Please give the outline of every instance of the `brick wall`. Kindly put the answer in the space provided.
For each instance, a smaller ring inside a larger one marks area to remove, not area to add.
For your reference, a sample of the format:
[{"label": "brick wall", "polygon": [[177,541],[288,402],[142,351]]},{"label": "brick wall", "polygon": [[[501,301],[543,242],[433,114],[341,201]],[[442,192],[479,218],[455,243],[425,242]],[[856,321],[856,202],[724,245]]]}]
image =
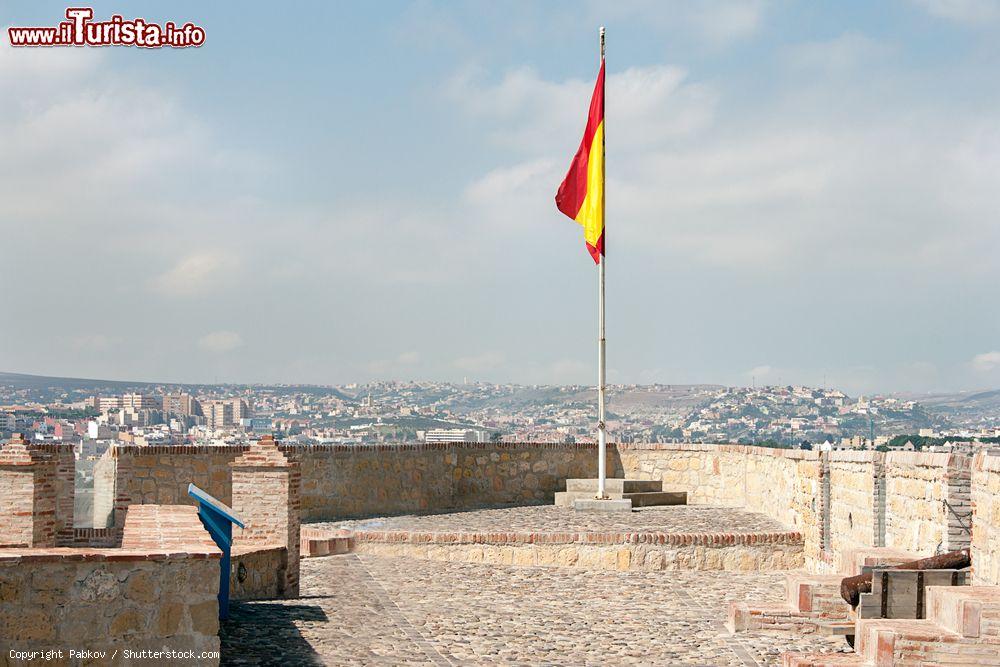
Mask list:
[{"label": "brick wall", "polygon": [[281,547],[285,548],[285,566],[278,582],[278,591],[282,597],[297,597],[299,592],[300,520],[301,471],[299,463],[280,451],[271,436],[266,436],[253,445],[232,463],[232,508],[245,524],[245,528],[234,531],[234,547]]},{"label": "brick wall", "polygon": [[31,446],[18,433],[11,440],[0,448],[0,545],[48,547],[56,546],[57,535],[56,514],[56,461],[54,457]]}]

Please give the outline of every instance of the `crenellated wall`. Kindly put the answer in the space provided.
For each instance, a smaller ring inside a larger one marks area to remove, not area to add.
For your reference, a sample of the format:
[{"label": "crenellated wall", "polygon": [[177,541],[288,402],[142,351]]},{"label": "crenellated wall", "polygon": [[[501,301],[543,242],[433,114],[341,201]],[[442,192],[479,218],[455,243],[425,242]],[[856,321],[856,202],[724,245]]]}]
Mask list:
[{"label": "crenellated wall", "polygon": [[968,547],[969,533],[960,527],[960,517],[971,512],[969,497],[969,474],[971,459],[965,455],[944,453],[891,452],[886,455],[885,470],[886,498],[885,545],[923,555],[927,555]]},{"label": "crenellated wall", "polygon": [[834,451],[829,454],[830,493],[829,503],[830,509],[828,551],[834,554],[843,554],[856,548],[883,546],[884,538],[880,533],[879,513],[882,508],[879,497],[880,476],[884,462],[884,454],[870,451]]},{"label": "crenellated wall", "polygon": [[[975,485],[971,477],[971,458],[957,454],[837,451],[828,453],[713,444],[622,444],[609,447],[608,470],[612,475],[663,480],[664,490],[688,492],[688,503],[743,507],[766,515],[803,534],[807,566],[820,572],[840,569],[842,557],[856,549],[883,546],[922,555],[965,547],[969,544],[973,494],[981,509],[993,502],[984,493],[991,479],[980,469]],[[372,446],[279,446],[280,450],[301,468],[301,518],[311,521],[496,505],[550,502],[555,491],[564,489],[565,479],[596,475],[595,445],[538,444],[440,443]],[[129,504],[190,504],[186,485],[192,481],[224,502],[232,503],[231,464],[247,447],[145,447],[116,444],[96,467],[95,508],[114,507],[114,524],[119,526]],[[979,548],[988,560],[990,550]]]},{"label": "crenellated wall", "polygon": [[974,510],[973,523],[973,532],[971,544],[975,584],[984,585],[1000,585],[1000,455],[989,456],[985,452],[976,455],[972,468],[972,482],[971,486],[972,506]]},{"label": "crenellated wall", "polygon": [[[282,445],[280,450],[302,466],[302,514],[304,521],[503,504],[539,503],[551,500],[555,491],[562,490],[566,478],[596,476],[596,445],[457,443],[302,447]],[[104,455],[95,472],[95,508],[114,507],[114,524],[120,525],[126,509],[131,503],[191,504],[186,488],[190,481],[229,505],[232,499],[231,464],[247,447],[113,445]],[[609,456],[609,469],[614,469],[613,456]]]}]

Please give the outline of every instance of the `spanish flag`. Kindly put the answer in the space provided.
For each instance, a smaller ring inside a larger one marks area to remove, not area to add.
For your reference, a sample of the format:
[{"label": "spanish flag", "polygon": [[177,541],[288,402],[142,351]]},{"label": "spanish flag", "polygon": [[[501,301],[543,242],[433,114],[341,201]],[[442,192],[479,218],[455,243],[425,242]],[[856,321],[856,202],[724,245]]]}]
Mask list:
[{"label": "spanish flag", "polygon": [[605,254],[604,221],[604,123],[605,67],[603,59],[591,101],[588,119],[582,142],[560,187],[555,198],[558,209],[583,227],[586,246],[596,264],[600,262],[600,257]]}]

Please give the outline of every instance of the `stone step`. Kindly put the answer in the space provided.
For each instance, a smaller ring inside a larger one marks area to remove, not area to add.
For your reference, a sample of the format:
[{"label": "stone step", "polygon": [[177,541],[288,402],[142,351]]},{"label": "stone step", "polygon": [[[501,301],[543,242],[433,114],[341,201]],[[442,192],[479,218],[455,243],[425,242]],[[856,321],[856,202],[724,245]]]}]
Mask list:
[{"label": "stone step", "polygon": [[818,620],[810,615],[798,612],[788,605],[779,603],[763,604],[749,604],[744,602],[730,601],[725,628],[732,634],[756,630],[772,630],[789,631],[799,634],[809,634],[815,632]]},{"label": "stone step", "polygon": [[304,558],[318,557],[348,553],[354,550],[354,539],[353,532],[348,530],[326,531],[303,527],[300,533],[300,555]]},{"label": "stone step", "polygon": [[865,664],[874,666],[939,664],[956,665],[988,665],[992,667],[1000,667],[1000,638],[966,638],[941,626],[933,621],[924,619],[859,619],[856,624],[856,651]]},{"label": "stone step", "polygon": [[[605,492],[609,498],[615,500],[631,500],[633,507],[648,506],[681,505],[686,504],[686,492],[661,492],[616,493],[612,492]],[[592,491],[575,491],[555,492],[554,497],[554,505],[564,507],[573,507],[575,499],[588,500],[594,498],[596,490]]]},{"label": "stone step", "polygon": [[687,492],[669,492],[658,491],[654,492],[641,492],[623,493],[621,498],[631,500],[633,507],[656,506],[681,505],[686,505],[687,496]]},{"label": "stone step", "polygon": [[[618,494],[662,491],[662,480],[646,480],[615,478],[605,478],[605,491],[608,495]],[[566,479],[566,492],[589,492],[596,495],[599,481],[595,478],[589,479]]]},{"label": "stone step", "polygon": [[859,666],[865,664],[859,655],[852,653],[808,653],[786,652],[781,654],[782,662],[782,667],[826,667]]},{"label": "stone step", "polygon": [[813,574],[798,572],[789,572],[786,578],[786,598],[789,605],[797,611],[805,613],[813,613],[826,618],[848,618],[851,610],[850,605],[840,596],[840,586],[843,576],[835,574],[831,575]]},{"label": "stone step", "polygon": [[1000,640],[1000,587],[988,586],[929,586],[925,589],[926,599],[926,617],[940,626],[965,638],[994,638]]}]

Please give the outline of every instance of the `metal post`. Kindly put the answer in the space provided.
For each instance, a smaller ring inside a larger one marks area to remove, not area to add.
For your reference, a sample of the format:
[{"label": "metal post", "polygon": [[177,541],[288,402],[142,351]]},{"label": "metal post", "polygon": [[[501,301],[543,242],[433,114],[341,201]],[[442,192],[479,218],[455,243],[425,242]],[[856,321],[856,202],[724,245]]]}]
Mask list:
[{"label": "metal post", "polygon": [[[602,499],[607,498],[605,491],[606,469],[606,435],[605,412],[606,374],[605,303],[605,289],[606,255],[599,255],[599,348],[598,371],[598,487],[597,498]],[[606,182],[604,170],[605,154],[605,142],[602,136],[602,184],[602,236],[606,237],[606,218],[605,213],[606,191]],[[605,29],[602,25],[600,29],[600,57],[603,66],[605,58]],[[606,114],[603,123],[606,134]]]}]

